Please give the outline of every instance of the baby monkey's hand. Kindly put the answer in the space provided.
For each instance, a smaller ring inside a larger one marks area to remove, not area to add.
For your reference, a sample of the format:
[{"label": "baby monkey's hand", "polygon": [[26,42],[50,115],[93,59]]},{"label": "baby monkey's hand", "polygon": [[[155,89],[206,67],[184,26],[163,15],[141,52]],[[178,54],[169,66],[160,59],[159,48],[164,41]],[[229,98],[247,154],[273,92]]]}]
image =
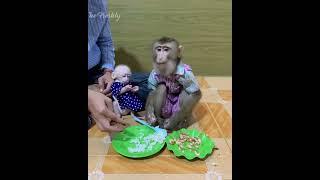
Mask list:
[{"label": "baby monkey's hand", "polygon": [[132,85],[127,85],[124,87],[125,91],[132,91],[133,88]]},{"label": "baby monkey's hand", "polygon": [[121,89],[120,94],[126,93],[127,92],[132,91],[132,85],[129,85],[129,84],[125,86]]},{"label": "baby monkey's hand", "polygon": [[132,87],[131,91],[133,92],[137,92],[139,90],[139,86],[135,86],[133,87]]}]

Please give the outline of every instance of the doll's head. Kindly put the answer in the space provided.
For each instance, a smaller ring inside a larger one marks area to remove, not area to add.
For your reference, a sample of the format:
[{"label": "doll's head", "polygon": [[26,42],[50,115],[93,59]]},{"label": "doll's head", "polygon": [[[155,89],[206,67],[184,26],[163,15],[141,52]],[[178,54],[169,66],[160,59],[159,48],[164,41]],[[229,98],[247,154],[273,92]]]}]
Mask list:
[{"label": "doll's head", "polygon": [[128,66],[124,65],[117,65],[115,68],[113,74],[112,72],[112,77],[115,81],[120,82],[124,84],[128,84],[129,83],[129,79],[132,73],[131,72],[130,68]]}]

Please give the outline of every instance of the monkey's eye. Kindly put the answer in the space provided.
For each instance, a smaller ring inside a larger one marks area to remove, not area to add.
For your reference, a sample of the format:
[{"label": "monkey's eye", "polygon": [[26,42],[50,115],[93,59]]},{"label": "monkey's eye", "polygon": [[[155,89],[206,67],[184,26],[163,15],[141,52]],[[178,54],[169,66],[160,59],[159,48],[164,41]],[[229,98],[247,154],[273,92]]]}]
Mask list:
[{"label": "monkey's eye", "polygon": [[164,48],[164,52],[165,50],[166,52],[170,50],[168,48]]},{"label": "monkey's eye", "polygon": [[161,50],[161,48],[156,49],[159,53]]}]

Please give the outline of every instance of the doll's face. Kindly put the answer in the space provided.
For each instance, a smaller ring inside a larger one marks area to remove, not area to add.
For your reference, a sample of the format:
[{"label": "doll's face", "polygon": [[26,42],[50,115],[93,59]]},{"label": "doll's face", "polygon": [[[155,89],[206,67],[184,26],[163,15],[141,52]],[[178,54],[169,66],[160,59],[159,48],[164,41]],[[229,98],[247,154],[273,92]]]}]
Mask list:
[{"label": "doll's face", "polygon": [[117,79],[119,81],[124,84],[128,84],[129,82],[129,78],[130,80],[131,73],[123,73],[119,74],[119,75]]},{"label": "doll's face", "polygon": [[129,83],[130,75],[131,77],[131,72],[129,68],[127,67],[118,67],[120,68],[116,68],[114,72],[116,76],[115,80],[116,80],[124,84],[128,84]]}]

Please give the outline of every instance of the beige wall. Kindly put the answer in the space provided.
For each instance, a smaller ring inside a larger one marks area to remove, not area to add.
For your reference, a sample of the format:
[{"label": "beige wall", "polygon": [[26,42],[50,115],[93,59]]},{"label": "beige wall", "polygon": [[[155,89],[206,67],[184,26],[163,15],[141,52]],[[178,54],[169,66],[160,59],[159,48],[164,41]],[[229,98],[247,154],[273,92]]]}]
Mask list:
[{"label": "beige wall", "polygon": [[[151,71],[151,54],[150,45],[153,40],[158,38],[163,35],[175,37],[185,47],[184,55],[185,63],[192,65],[195,75],[231,76],[231,68],[232,60],[231,47],[232,43],[231,30],[231,0],[109,0],[109,12],[114,43],[116,50],[116,62],[128,64],[133,70],[144,71]],[[117,13],[118,17],[114,17]]]}]

